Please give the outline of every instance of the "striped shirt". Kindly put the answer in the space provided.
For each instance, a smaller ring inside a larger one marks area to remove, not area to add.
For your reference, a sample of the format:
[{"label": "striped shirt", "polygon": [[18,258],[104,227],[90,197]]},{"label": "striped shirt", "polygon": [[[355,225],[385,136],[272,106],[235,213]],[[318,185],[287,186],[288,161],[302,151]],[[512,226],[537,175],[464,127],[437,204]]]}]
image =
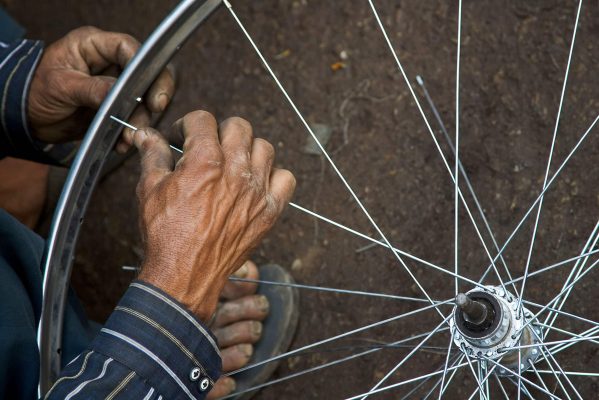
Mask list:
[{"label": "striped shirt", "polygon": [[33,136],[27,116],[28,94],[34,73],[43,53],[43,43],[39,41],[21,39],[8,43],[0,41],[0,158],[10,156],[48,163],[65,165],[69,163],[74,153],[74,144],[70,143],[57,145],[49,144],[39,141]]},{"label": "striped shirt", "polygon": [[219,377],[221,366],[221,358],[215,339],[205,326],[182,305],[161,290],[141,281],[134,281],[105,325],[86,351],[68,364],[46,398],[55,399],[203,399]]}]

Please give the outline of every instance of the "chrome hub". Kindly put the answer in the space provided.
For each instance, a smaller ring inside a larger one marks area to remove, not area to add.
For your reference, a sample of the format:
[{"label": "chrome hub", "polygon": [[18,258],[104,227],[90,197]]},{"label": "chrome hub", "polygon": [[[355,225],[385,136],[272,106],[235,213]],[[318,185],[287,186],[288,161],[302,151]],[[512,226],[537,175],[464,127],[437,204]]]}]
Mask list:
[{"label": "chrome hub", "polygon": [[[511,375],[509,370],[518,371],[518,361],[520,360],[520,371],[528,370],[531,364],[537,360],[541,353],[538,345],[543,333],[530,311],[522,306],[522,312],[518,312],[518,299],[501,287],[487,286],[474,289],[465,294],[459,294],[456,298],[456,303],[450,323],[454,344],[463,352],[471,357],[495,360],[503,366],[495,369],[499,375]],[[513,347],[527,346],[519,350]]]}]

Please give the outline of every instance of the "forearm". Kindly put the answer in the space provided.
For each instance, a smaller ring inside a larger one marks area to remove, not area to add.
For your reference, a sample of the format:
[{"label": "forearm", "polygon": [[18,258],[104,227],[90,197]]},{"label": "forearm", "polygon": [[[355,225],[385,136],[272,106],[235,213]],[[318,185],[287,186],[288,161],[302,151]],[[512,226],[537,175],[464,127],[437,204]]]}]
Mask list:
[{"label": "forearm", "polygon": [[100,333],[85,352],[67,366],[49,394],[49,399],[64,399],[74,392],[85,398],[105,398],[112,393],[127,393],[126,398],[145,398],[149,393],[151,399],[187,398],[203,399],[219,376],[221,368],[220,354],[214,338],[202,324],[179,303],[163,292],[141,281],[135,281],[130,287]]}]

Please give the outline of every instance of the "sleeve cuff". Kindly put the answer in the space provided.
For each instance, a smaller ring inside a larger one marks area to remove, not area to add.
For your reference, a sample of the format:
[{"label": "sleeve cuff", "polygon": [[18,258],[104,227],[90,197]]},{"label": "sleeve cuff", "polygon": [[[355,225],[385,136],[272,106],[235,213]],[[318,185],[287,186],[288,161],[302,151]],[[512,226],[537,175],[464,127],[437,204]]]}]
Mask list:
[{"label": "sleeve cuff", "polygon": [[75,147],[72,143],[54,145],[41,142],[32,136],[27,117],[28,94],[33,76],[43,52],[43,42],[24,39],[0,47],[0,158],[4,156],[12,156],[42,162],[56,164],[65,164],[72,159]]},{"label": "sleeve cuff", "polygon": [[91,349],[114,359],[125,365],[145,380],[166,398],[203,398],[212,387],[220,375],[221,367],[221,359],[216,340],[206,327],[182,305],[164,292],[142,281],[134,281],[130,286],[104,327],[91,345]]}]

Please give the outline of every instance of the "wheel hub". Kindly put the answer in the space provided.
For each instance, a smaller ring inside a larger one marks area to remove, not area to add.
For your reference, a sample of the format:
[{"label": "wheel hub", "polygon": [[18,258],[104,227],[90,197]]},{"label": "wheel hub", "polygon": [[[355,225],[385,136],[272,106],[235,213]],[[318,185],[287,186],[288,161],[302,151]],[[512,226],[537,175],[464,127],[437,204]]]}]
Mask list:
[{"label": "wheel hub", "polygon": [[[483,359],[498,360],[504,368],[497,366],[496,370],[499,375],[510,375],[511,371],[518,371],[518,359],[520,358],[520,371],[527,369],[540,357],[539,340],[542,336],[542,330],[531,312],[523,306],[520,314],[518,310],[518,299],[501,287],[489,286],[484,286],[456,296],[456,306],[453,311],[453,316],[450,320],[450,327],[455,345],[468,356]],[[529,346],[520,349],[520,356],[514,346]]]}]

